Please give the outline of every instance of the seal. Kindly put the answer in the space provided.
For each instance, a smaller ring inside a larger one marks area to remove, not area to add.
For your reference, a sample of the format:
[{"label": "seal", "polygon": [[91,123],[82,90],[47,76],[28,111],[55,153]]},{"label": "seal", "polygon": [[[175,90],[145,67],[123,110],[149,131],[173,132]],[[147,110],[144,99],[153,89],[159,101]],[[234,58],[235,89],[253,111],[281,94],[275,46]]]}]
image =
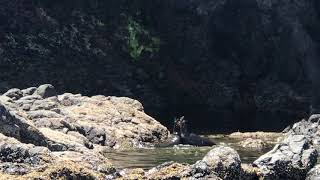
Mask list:
[{"label": "seal", "polygon": [[216,144],[213,141],[208,138],[202,137],[193,133],[189,133],[188,130],[187,123],[187,119],[186,121],[183,115],[181,118],[175,118],[173,129],[173,133],[164,141],[156,145],[156,147],[172,147],[172,146],[180,144],[198,146],[212,146]]},{"label": "seal", "polygon": [[204,137],[202,137],[198,135],[193,133],[189,133],[188,130],[187,124],[187,120],[184,119],[184,115],[183,118],[182,116],[178,122],[178,126],[180,127],[180,135],[182,144],[186,144],[196,146],[210,146],[217,145],[211,139]]}]

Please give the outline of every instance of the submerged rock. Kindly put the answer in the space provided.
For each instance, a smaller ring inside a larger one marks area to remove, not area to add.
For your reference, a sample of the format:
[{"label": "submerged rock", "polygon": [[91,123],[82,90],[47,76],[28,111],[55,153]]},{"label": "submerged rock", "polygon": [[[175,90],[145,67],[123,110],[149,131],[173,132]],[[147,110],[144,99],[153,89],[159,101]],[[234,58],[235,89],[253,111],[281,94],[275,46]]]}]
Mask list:
[{"label": "submerged rock", "polygon": [[249,138],[239,142],[238,145],[242,147],[247,148],[258,150],[262,150],[270,146],[269,144],[264,141],[260,139],[255,139]]}]

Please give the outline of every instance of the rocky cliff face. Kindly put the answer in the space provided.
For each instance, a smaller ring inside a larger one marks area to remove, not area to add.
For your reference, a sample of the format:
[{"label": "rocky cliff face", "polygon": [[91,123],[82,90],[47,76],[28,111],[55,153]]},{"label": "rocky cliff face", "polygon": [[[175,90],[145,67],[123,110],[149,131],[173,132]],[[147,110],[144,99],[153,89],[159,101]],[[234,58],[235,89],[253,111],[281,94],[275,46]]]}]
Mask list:
[{"label": "rocky cliff face", "polygon": [[54,84],[60,92],[80,92],[87,95],[101,94],[133,97],[141,101],[146,107],[146,111],[160,119],[165,123],[169,123],[172,117],[184,114],[194,128],[206,127],[211,130],[259,129],[272,130],[280,129],[295,120],[308,113],[312,94],[312,84],[317,88],[318,66],[319,20],[320,6],[317,0],[294,1],[282,0],[278,1],[272,0],[180,0],[170,1],[156,0],[152,1],[144,0],[135,1],[123,0],[99,1],[79,1],[71,3],[60,1],[50,1],[2,0],[0,7],[0,48],[1,92],[13,87],[25,88],[45,83]]}]

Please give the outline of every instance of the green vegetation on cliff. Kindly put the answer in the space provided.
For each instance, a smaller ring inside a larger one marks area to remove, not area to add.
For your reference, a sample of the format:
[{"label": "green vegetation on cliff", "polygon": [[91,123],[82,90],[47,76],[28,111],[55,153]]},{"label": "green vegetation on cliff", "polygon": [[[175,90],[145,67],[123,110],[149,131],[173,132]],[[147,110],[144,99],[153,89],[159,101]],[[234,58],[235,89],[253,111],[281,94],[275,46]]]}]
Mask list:
[{"label": "green vegetation on cliff", "polygon": [[152,57],[157,53],[159,52],[161,42],[159,38],[151,35],[149,31],[131,17],[129,17],[128,20],[128,24],[127,28],[128,32],[127,42],[128,48],[129,53],[133,60],[138,60],[142,57],[140,56],[146,55]]}]

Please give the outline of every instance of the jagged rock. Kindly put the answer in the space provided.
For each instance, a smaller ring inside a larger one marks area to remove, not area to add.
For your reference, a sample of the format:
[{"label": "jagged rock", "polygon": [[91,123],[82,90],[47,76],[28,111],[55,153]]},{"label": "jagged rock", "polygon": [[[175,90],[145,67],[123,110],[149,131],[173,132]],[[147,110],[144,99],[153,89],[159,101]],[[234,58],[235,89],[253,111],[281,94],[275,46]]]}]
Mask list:
[{"label": "jagged rock", "polygon": [[28,96],[33,94],[37,89],[36,87],[32,87],[25,89],[21,90],[22,94],[24,95],[22,96]]},{"label": "jagged rock", "polygon": [[[109,161],[102,155],[100,153],[93,150],[89,150],[85,149],[81,152],[70,151],[56,152],[51,152],[48,148],[40,146],[35,146],[31,144],[24,144],[13,138],[7,137],[0,133],[0,172],[13,175],[26,175],[19,178],[27,178],[32,177],[36,175],[43,175],[47,172],[58,167],[59,167],[61,171],[67,174],[71,177],[74,172],[68,170],[71,164],[78,169],[82,169],[84,171],[88,171],[90,168],[90,172],[94,172],[94,174],[100,174],[100,177],[103,177],[103,174],[111,174],[115,172],[115,169]],[[61,176],[59,174],[53,175],[52,178]],[[1,174],[1,178],[6,175]],[[64,172],[65,169],[68,172]],[[12,178],[16,176],[11,176]]]},{"label": "jagged rock", "polygon": [[57,94],[57,93],[54,87],[50,84],[43,84],[45,85],[40,85],[35,92],[35,94],[39,95],[43,98],[47,98],[49,97],[56,96]]},{"label": "jagged rock", "polygon": [[1,179],[13,179],[17,180],[34,179],[38,179],[45,180],[49,179],[53,180],[58,179],[77,179],[92,180],[105,179],[106,175],[102,173],[97,172],[87,168],[85,168],[80,164],[70,161],[63,161],[65,162],[61,162],[58,164],[53,164],[48,167],[43,169],[35,170],[27,174],[21,176],[15,175],[9,175],[4,173],[0,173]]},{"label": "jagged rock", "polygon": [[206,163],[207,163],[211,170],[217,173],[218,176],[223,179],[237,179],[240,177],[241,173],[241,161],[239,156],[237,152],[233,149],[229,147],[222,146],[218,146],[209,151],[206,156],[201,160]]},{"label": "jagged rock", "polygon": [[50,150],[44,147],[35,146],[31,144],[24,144],[13,138],[7,137],[0,133],[0,171],[5,172],[11,174],[23,174],[27,173],[33,169],[38,167],[43,166],[53,161],[53,158],[50,153]]},{"label": "jagged rock", "polygon": [[307,177],[306,180],[315,180],[320,179],[320,165],[318,165],[314,167],[307,173]]},{"label": "jagged rock", "polygon": [[311,140],[307,137],[303,135],[290,135],[281,142],[282,143],[277,144],[272,150],[254,161],[253,165],[261,170],[261,177],[268,179],[305,179],[307,172],[315,165],[318,156],[317,151],[312,145]]},{"label": "jagged rock", "polygon": [[22,91],[20,89],[14,88],[15,89],[11,89],[9,90],[5,93],[3,95],[8,97],[14,100],[20,99],[23,95]]},{"label": "jagged rock", "polygon": [[47,144],[46,137],[41,134],[37,128],[30,122],[22,116],[18,116],[16,112],[15,112],[11,109],[1,104],[0,105],[0,133],[2,133],[7,136],[13,137],[21,141],[22,142],[30,143],[41,146],[47,146]]},{"label": "jagged rock", "polygon": [[320,119],[319,115],[313,115],[307,120],[303,119],[303,120],[296,123],[292,125],[291,129],[286,133],[286,136],[295,135],[303,135],[310,139],[310,140],[316,149],[320,152]]}]

